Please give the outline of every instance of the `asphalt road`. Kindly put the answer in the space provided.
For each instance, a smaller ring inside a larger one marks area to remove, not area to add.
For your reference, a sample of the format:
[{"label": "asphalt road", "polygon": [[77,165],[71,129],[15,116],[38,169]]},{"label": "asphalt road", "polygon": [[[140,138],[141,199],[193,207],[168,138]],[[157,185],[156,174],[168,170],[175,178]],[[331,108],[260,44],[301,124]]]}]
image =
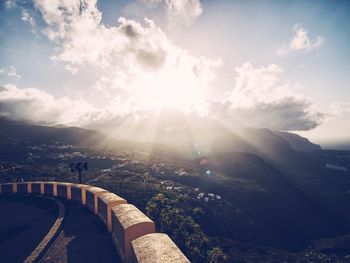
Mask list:
[{"label": "asphalt road", "polygon": [[113,246],[111,238],[106,229],[106,226],[91,212],[87,210],[87,208],[73,202],[62,200],[65,204],[66,208],[66,214],[62,229],[59,232],[56,238],[41,259],[39,263],[94,263],[98,262],[105,263],[118,263],[119,259]]},{"label": "asphalt road", "polygon": [[46,235],[53,225],[58,215],[58,208],[56,204],[53,200],[46,198],[31,196],[7,195],[0,195],[0,263],[10,263],[22,262],[27,258]]}]

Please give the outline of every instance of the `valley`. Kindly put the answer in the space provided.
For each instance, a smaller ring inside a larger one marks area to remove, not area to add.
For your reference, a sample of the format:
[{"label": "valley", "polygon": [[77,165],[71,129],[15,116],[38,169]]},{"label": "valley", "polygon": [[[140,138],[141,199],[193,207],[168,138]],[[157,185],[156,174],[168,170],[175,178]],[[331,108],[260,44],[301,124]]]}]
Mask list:
[{"label": "valley", "polygon": [[[266,130],[254,130],[255,142],[250,145],[255,151],[233,151],[233,143],[237,149],[237,142],[231,138],[232,145],[223,142],[224,148],[217,142],[215,150],[209,153],[197,153],[189,157],[168,146],[115,141],[104,143],[96,143],[98,137],[97,133],[81,129],[78,136],[75,129],[64,128],[64,133],[58,128],[44,127],[3,121],[2,135],[0,145],[0,182],[41,180],[77,182],[78,176],[70,171],[70,163],[83,161],[88,163],[88,171],[83,173],[83,182],[105,188],[127,199],[141,209],[146,212],[152,197],[162,194],[170,200],[184,199],[184,213],[190,215],[208,238],[210,246],[219,246],[235,262],[277,262],[310,261],[327,262],[337,260],[345,261],[349,259],[350,249],[350,211],[348,207],[350,199],[350,151],[335,151],[315,149],[303,152],[294,150],[287,141]],[[271,145],[269,151],[261,152],[262,143]],[[347,168],[345,170],[330,169],[329,164]],[[28,130],[34,130],[37,136],[33,137]],[[11,133],[16,126],[18,134]],[[47,137],[39,136],[44,131]],[[93,141],[87,139],[93,134]]]}]

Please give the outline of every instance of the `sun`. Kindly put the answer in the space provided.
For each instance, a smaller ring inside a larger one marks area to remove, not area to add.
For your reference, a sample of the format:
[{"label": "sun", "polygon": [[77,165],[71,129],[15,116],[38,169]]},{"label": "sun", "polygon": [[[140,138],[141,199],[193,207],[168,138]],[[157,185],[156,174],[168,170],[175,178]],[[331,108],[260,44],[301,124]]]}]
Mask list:
[{"label": "sun", "polygon": [[165,109],[173,109],[185,112],[192,110],[204,113],[206,109],[205,90],[201,85],[196,77],[186,71],[178,70],[165,70],[155,74],[145,74],[140,78],[138,80],[136,84],[135,101],[143,108],[160,110]]}]

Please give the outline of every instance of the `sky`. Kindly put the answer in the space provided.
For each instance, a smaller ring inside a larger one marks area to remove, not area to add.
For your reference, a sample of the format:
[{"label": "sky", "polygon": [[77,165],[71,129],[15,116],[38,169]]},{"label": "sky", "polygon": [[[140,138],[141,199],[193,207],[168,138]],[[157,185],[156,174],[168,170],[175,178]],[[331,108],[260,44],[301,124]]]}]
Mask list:
[{"label": "sky", "polygon": [[299,1],[157,0],[3,0],[0,4],[0,116],[39,123],[71,125],[98,129],[107,125],[130,125],[155,118],[164,110],[175,110],[187,115],[216,120],[228,127],[244,126],[296,132],[318,143],[350,141],[350,19],[350,3],[346,1]]}]

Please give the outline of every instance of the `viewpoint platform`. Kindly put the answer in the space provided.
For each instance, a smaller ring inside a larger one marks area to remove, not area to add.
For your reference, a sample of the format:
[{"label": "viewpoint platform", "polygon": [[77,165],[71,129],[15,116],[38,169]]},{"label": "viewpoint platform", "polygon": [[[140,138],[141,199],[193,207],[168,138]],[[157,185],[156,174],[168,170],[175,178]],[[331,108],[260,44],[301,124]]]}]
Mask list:
[{"label": "viewpoint platform", "polygon": [[38,197],[34,196],[0,195],[0,209],[1,213],[0,220],[0,248],[1,262],[23,262],[32,252],[46,235],[52,227],[56,220],[58,215],[58,208],[55,202],[51,199]]},{"label": "viewpoint platform", "polygon": [[28,182],[0,184],[0,262],[50,263],[81,262],[162,263],[170,262],[175,263],[186,263],[190,262],[170,238],[165,234],[155,232],[155,226],[154,222],[133,205],[121,197],[104,189],[88,185],[59,182]]}]

